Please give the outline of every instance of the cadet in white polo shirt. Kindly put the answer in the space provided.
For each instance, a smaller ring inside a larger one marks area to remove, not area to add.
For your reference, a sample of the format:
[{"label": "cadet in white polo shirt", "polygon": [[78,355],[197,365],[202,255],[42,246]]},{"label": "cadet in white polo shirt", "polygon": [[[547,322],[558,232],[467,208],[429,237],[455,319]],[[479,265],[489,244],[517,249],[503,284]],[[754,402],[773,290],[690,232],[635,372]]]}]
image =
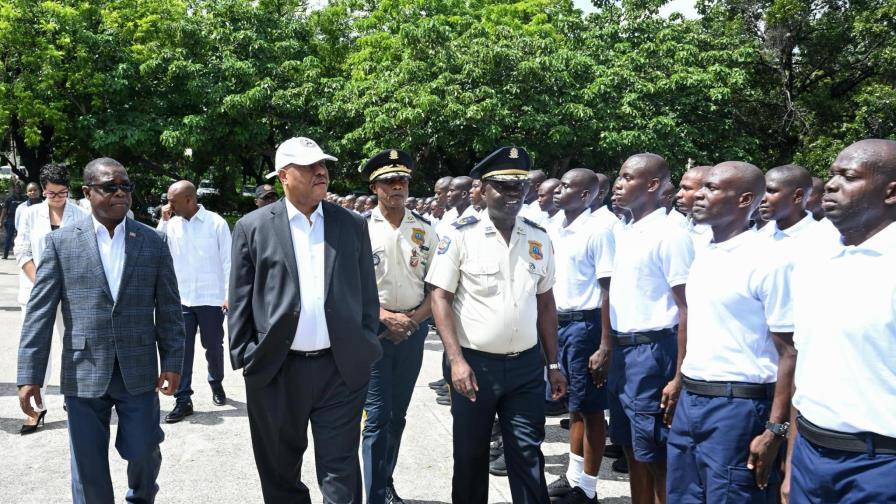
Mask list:
[{"label": "cadet in white polo shirt", "polygon": [[631,214],[631,220],[615,229],[616,251],[610,291],[610,309],[613,345],[608,387],[611,416],[611,437],[615,443],[623,446],[629,461],[632,496],[634,502],[646,502],[651,498],[665,503],[666,479],[666,437],[681,385],[679,374],[679,347],[683,355],[686,338],[686,313],[685,286],[694,252],[692,240],[684,229],[670,225],[661,196],[662,183],[670,178],[667,162],[658,155],[646,153],[630,156],[622,166],[613,188],[613,204]]},{"label": "cadet in white polo shirt", "polygon": [[675,197],[676,198],[675,205],[677,210],[687,217],[688,225],[687,229],[697,245],[703,245],[712,238],[711,228],[703,224],[698,224],[693,221],[692,210],[696,193],[702,188],[704,178],[711,167],[701,165],[692,167],[682,175],[679,185],[679,189]]},{"label": "cadet in white polo shirt", "polygon": [[598,172],[596,175],[598,179],[598,191],[593,200],[590,206],[591,216],[597,226],[600,228],[612,229],[620,223],[620,219],[609,209],[606,203],[606,198],[610,188],[610,181],[606,175]]},{"label": "cadet in white polo shirt", "polygon": [[401,501],[395,490],[392,478],[406,421],[405,417],[422,363],[424,344],[429,326],[425,321],[431,316],[430,297],[425,289],[424,279],[437,243],[435,232],[427,221],[418,214],[404,207],[414,161],[409,153],[397,149],[386,149],[367,161],[362,170],[378,200],[377,207],[371,210],[367,220],[380,305],[380,326],[378,331],[383,357],[373,365],[364,408],[367,415],[363,431],[362,454],[364,465],[364,482],[368,504],[393,504]]},{"label": "cadet in white polo shirt", "polygon": [[796,238],[809,236],[817,224],[811,213],[806,210],[806,205],[812,190],[812,177],[804,167],[792,164],[771,168],[765,175],[767,189],[759,207],[759,211],[763,219],[770,222],[761,230],[776,241],[782,241],[788,238]]},{"label": "cadet in white polo shirt", "polygon": [[855,143],[841,152],[832,164],[822,203],[826,216],[841,232],[841,246],[800,261],[793,271],[794,316],[797,357],[793,404],[799,415],[790,464],[790,503],[896,503],[896,141],[871,139]]},{"label": "cadet in white polo shirt", "polygon": [[[603,455],[606,438],[604,411],[608,406],[605,385],[609,364],[610,348],[608,291],[613,264],[614,241],[611,229],[595,227],[589,207],[599,184],[595,172],[585,168],[575,168],[564,174],[554,196],[555,203],[563,211],[564,219],[549,230],[555,251],[557,280],[554,291],[558,314],[558,349],[559,361],[568,382],[567,393],[570,416],[570,450],[568,471],[549,486],[549,496],[565,504],[596,503],[597,477]],[[598,369],[600,387],[595,386],[588,363],[594,353],[594,367]]]},{"label": "cadet in white polo shirt", "polygon": [[557,320],[552,288],[554,284],[554,264],[553,249],[546,231],[518,215],[527,189],[526,175],[530,164],[528,155],[522,148],[504,147],[494,152],[474,167],[471,176],[481,178],[486,210],[477,217],[468,217],[455,223],[455,230],[442,238],[426,280],[434,287],[432,295],[433,312],[446,353],[445,376],[451,383],[454,467],[452,486],[452,501],[459,504],[485,504],[488,500],[489,439],[496,412],[501,428],[513,503],[545,504],[548,500],[541,447],[545,434],[544,387],[543,369],[546,365],[556,400],[565,394],[566,382],[557,362],[556,342]]},{"label": "cadet in white polo shirt", "polygon": [[779,454],[787,433],[795,356],[792,339],[793,326],[789,286],[790,262],[773,251],[769,237],[750,227],[750,217],[765,191],[765,178],[760,170],[751,164],[735,161],[718,164],[706,174],[703,188],[696,193],[692,216],[696,222],[712,226],[713,240],[697,250],[687,283],[688,319],[687,347],[682,366],[683,388],[668,439],[668,499],[675,503],[776,503],[781,479]]}]

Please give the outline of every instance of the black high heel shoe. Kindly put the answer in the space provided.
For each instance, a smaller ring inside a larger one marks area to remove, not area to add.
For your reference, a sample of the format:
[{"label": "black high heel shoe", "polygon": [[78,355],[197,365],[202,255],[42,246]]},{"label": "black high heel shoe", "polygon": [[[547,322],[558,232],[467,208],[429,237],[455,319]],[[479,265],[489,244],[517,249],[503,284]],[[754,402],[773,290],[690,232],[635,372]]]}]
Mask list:
[{"label": "black high heel shoe", "polygon": [[47,410],[44,410],[39,413],[36,424],[31,425],[27,424],[23,424],[20,429],[20,435],[24,435],[31,434],[37,431],[38,427],[44,424],[44,420]]}]

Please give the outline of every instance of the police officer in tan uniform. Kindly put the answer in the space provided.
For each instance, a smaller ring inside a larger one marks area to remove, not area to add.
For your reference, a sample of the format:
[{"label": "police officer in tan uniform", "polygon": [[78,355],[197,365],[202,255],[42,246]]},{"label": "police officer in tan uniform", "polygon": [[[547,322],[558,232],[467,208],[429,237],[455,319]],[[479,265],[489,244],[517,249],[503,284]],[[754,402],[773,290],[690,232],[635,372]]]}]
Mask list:
[{"label": "police officer in tan uniform", "polygon": [[478,216],[469,216],[455,222],[453,230],[441,239],[426,281],[433,286],[433,312],[446,352],[445,377],[451,384],[454,464],[452,501],[459,504],[485,504],[488,499],[489,440],[494,416],[498,416],[502,434],[513,503],[547,503],[548,498],[541,447],[545,434],[544,387],[543,369],[546,365],[555,400],[565,395],[566,382],[557,362],[557,318],[552,289],[554,282],[554,256],[549,237],[544,229],[518,215],[528,188],[529,156],[523,148],[502,147],[475,166],[470,177],[481,179],[486,210]]},{"label": "police officer in tan uniform", "polygon": [[367,418],[364,426],[362,449],[367,502],[373,504],[395,504],[403,502],[394,489],[392,476],[396,463],[407,410],[422,362],[424,344],[429,326],[424,322],[431,316],[430,298],[424,286],[424,279],[437,244],[436,235],[429,221],[405,207],[414,160],[408,153],[394,148],[380,152],[361,168],[379,202],[367,218],[380,304],[380,341],[384,355],[372,368],[365,408]]}]

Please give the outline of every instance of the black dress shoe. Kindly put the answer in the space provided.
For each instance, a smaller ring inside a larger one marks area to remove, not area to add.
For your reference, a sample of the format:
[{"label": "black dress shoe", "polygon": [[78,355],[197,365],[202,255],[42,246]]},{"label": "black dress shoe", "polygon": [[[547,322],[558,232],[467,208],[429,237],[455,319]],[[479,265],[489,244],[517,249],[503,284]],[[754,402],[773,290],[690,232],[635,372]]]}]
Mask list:
[{"label": "black dress shoe", "polygon": [[434,389],[437,395],[441,396],[445,396],[450,394],[450,389],[448,385],[446,383],[446,385],[440,388],[436,389]]},{"label": "black dress shoe", "polygon": [[385,504],[405,504],[405,502],[396,492],[393,485],[388,485],[385,490]]},{"label": "black dress shoe", "polygon": [[214,404],[218,406],[222,406],[226,404],[226,396],[225,392],[223,388],[217,389],[212,389],[212,399]]},{"label": "black dress shoe", "polygon": [[626,457],[623,456],[617,459],[612,463],[611,467],[614,472],[625,474],[629,474],[629,469]]},{"label": "black dress shoe", "polygon": [[549,417],[554,417],[564,415],[568,412],[567,404],[563,401],[559,401],[555,402],[551,401],[546,403],[545,415]]},{"label": "black dress shoe", "polygon": [[507,470],[505,457],[503,451],[498,457],[489,464],[489,473],[496,476],[507,476]]},{"label": "black dress shoe", "polygon": [[429,388],[434,389],[438,389],[446,385],[446,381],[443,377],[439,379],[428,383]]},{"label": "black dress shoe", "polygon": [[446,395],[448,396],[438,396],[436,399],[437,404],[450,406],[451,404],[451,400],[450,395]]},{"label": "black dress shoe", "polygon": [[570,422],[569,418],[564,418],[560,420],[560,427],[565,430],[569,430],[570,426]]},{"label": "black dress shoe", "polygon": [[604,453],[604,457],[615,459],[617,459],[623,456],[623,451],[621,446],[613,444],[610,444],[605,447]]},{"label": "black dress shoe", "polygon": [[559,478],[549,484],[547,488],[549,497],[553,501],[565,496],[572,491],[572,487],[569,482],[565,474],[561,474]]},{"label": "black dress shoe", "polygon": [[165,423],[176,423],[193,414],[193,407],[192,403],[176,403],[174,408],[165,418]]}]

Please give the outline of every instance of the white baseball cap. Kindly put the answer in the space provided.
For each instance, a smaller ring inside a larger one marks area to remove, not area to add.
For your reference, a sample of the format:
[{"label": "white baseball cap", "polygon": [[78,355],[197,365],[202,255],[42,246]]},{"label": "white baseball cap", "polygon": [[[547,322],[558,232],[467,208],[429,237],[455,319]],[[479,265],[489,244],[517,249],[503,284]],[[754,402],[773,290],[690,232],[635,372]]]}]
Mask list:
[{"label": "white baseball cap", "polygon": [[291,164],[303,165],[304,166],[311,165],[321,160],[338,161],[338,159],[323,152],[316,142],[306,137],[293,137],[283,142],[278,146],[275,157],[274,171],[267,174],[266,178],[274,178],[279,170]]}]

